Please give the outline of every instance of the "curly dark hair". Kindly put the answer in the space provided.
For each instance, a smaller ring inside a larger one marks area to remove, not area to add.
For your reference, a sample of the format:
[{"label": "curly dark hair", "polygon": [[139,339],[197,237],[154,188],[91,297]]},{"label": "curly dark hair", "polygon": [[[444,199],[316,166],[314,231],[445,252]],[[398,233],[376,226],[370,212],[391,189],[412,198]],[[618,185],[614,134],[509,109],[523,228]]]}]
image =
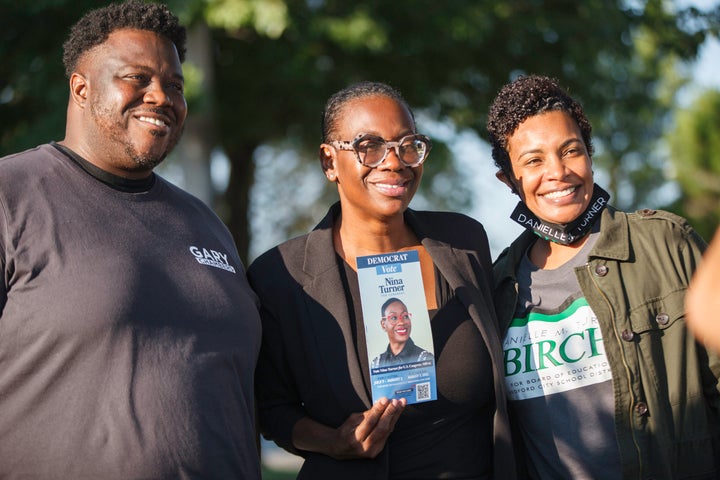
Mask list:
[{"label": "curly dark hair", "polygon": [[343,107],[349,102],[356,99],[361,98],[377,96],[384,96],[394,100],[407,109],[414,123],[415,118],[412,110],[400,92],[396,89],[384,83],[378,82],[363,81],[358,83],[353,84],[333,94],[328,100],[323,111],[321,124],[322,138],[323,144],[333,139],[332,137],[336,132],[338,120]]},{"label": "curly dark hair", "polygon": [[148,3],[138,0],[130,0],[120,3],[116,3],[87,12],[71,29],[70,35],[63,45],[64,52],[63,59],[66,76],[69,78],[76,68],[80,58],[85,52],[106,41],[109,35],[113,32],[120,29],[134,29],[151,31],[168,39],[173,42],[177,50],[180,62],[184,62],[186,50],[186,29],[179,24],[179,20],[165,5],[156,3]]},{"label": "curly dark hair", "polygon": [[563,111],[570,115],[577,123],[590,156],[593,152],[591,126],[579,102],[575,100],[563,89],[559,86],[559,82],[555,79],[544,76],[532,75],[520,77],[501,88],[489,109],[487,128],[492,149],[492,156],[497,167],[501,169],[509,179],[513,178],[511,163],[507,150],[508,138],[513,134],[520,124],[530,117],[550,111]]}]

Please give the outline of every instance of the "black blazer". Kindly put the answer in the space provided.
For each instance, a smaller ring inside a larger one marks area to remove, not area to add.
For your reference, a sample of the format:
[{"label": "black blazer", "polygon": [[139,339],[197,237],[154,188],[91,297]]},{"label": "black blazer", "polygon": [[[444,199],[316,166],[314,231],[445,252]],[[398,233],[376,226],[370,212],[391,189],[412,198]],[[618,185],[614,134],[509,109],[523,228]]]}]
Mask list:
[{"label": "black blazer", "polygon": [[[290,240],[266,252],[250,265],[247,276],[260,299],[263,324],[263,339],[256,375],[256,387],[261,433],[282,447],[306,458],[298,478],[384,479],[388,477],[387,448],[375,460],[353,460],[337,461],[325,455],[295,450],[291,440],[292,428],[299,419],[305,416],[332,427],[339,427],[351,413],[365,411],[373,404],[365,386],[354,343],[350,317],[332,239],[332,225],[341,208],[337,202],[311,233]],[[506,405],[502,349],[491,294],[492,269],[486,234],[480,223],[462,214],[443,212],[424,212],[407,210],[404,218],[427,250],[435,264],[468,312],[484,339],[492,360],[496,409],[494,421],[494,476],[499,479],[514,479],[514,465]]]}]

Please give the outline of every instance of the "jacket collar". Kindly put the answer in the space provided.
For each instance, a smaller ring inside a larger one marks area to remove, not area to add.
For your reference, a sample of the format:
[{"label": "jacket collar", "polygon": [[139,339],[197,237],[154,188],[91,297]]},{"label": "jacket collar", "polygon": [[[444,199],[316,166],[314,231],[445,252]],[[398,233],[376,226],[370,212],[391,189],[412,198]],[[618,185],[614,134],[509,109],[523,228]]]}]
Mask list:
[{"label": "jacket collar", "polygon": [[602,214],[601,219],[600,235],[589,256],[621,261],[625,261],[629,260],[631,252],[629,233],[629,228],[627,216],[612,207],[608,206]]},{"label": "jacket collar", "polygon": [[[372,404],[370,395],[365,386],[360,363],[356,351],[350,316],[342,285],[342,280],[333,243],[332,227],[340,211],[339,202],[332,206],[324,218],[308,235],[304,251],[303,270],[306,275],[303,288],[314,302],[308,302],[309,314],[318,348],[325,353],[321,355],[328,378],[343,379],[349,374],[351,387],[367,409]],[[348,385],[344,382],[333,381],[332,386],[339,401],[348,402]],[[333,360],[345,356],[347,364]],[[344,341],[338,342],[337,327]]]},{"label": "jacket collar", "polygon": [[[630,248],[628,222],[627,217],[613,207],[609,206],[601,214],[600,235],[595,245],[589,254],[590,259],[594,257],[622,261],[627,261],[630,256]],[[495,285],[499,285],[504,280],[508,278],[515,278],[515,271],[527,249],[539,238],[533,232],[526,230],[500,255],[496,264],[501,266],[496,273]]]},{"label": "jacket collar", "polygon": [[316,227],[308,234],[303,265],[303,271],[314,278],[320,276],[333,270],[337,270],[337,264],[333,242],[332,230],[335,220],[340,215],[340,204],[338,202],[331,206],[328,212]]},{"label": "jacket collar", "polygon": [[[326,215],[308,236],[303,267],[304,272],[313,278],[320,276],[337,269],[334,246],[332,236],[332,230],[335,220],[340,213],[340,203],[338,202],[331,207]],[[409,208],[404,214],[405,220],[422,244],[428,251],[436,265],[444,275],[454,269],[453,267],[455,259],[449,258],[457,255],[449,244],[430,238],[421,221],[417,218],[417,214]],[[329,252],[334,253],[329,256]]]}]

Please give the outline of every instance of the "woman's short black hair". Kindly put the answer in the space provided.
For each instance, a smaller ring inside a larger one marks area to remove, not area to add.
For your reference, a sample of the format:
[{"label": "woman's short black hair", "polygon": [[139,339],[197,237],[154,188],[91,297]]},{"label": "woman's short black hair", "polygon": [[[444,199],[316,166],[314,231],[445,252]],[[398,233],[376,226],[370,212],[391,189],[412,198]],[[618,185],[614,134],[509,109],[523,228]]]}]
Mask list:
[{"label": "woman's short black hair", "polygon": [[340,114],[344,105],[353,100],[360,98],[379,96],[384,96],[394,100],[407,109],[414,122],[414,114],[400,92],[396,89],[384,83],[378,82],[363,81],[358,83],[353,84],[339,91],[331,96],[326,103],[322,116],[321,128],[322,132],[322,142],[325,143],[332,140],[341,140],[332,138],[336,130]]},{"label": "woman's short black hair", "polygon": [[76,68],[80,57],[90,49],[105,42],[111,33],[120,29],[134,29],[150,31],[162,36],[172,41],[177,50],[180,62],[184,62],[186,50],[186,29],[179,24],[179,20],[165,5],[157,3],[148,3],[138,0],[130,0],[120,3],[114,3],[107,6],[89,11],[72,27],[68,38],[63,45],[64,52],[63,59],[66,76],[69,78]]},{"label": "woman's short black hair", "polygon": [[380,310],[381,312],[381,317],[384,318],[385,316],[385,311],[390,304],[395,303],[401,303],[407,310],[407,307],[404,302],[400,300],[401,299],[395,297],[391,297],[383,303]]},{"label": "woman's short black hair", "polygon": [[589,155],[593,153],[591,126],[579,102],[573,99],[559,84],[557,80],[545,76],[531,75],[518,77],[515,81],[503,86],[490,106],[487,124],[487,128],[492,149],[492,156],[496,165],[511,179],[513,178],[510,160],[507,150],[508,139],[516,130],[520,124],[530,117],[551,111],[563,111],[570,115],[578,125]]}]

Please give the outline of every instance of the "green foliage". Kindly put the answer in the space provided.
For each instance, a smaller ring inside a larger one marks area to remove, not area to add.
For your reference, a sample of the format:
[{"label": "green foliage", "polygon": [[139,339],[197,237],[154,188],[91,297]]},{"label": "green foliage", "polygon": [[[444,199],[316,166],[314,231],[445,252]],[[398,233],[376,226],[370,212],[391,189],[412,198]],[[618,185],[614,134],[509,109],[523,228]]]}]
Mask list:
[{"label": "green foliage", "polygon": [[720,91],[708,90],[697,97],[691,106],[677,113],[675,127],[668,135],[672,163],[675,169],[677,180],[683,192],[677,206],[679,212],[688,218],[703,237],[709,239],[720,221],[720,134]]},{"label": "green foliage", "polygon": [[61,0],[39,0],[31,2],[19,2],[4,0],[0,4],[0,156],[29,148],[52,139],[61,139],[64,135],[64,125],[68,91],[62,64],[62,44],[69,31],[69,26],[86,10],[97,6],[104,2],[84,0],[65,1]]},{"label": "green foliage", "polygon": [[203,107],[199,104],[204,100],[204,92],[202,91],[202,87],[205,74],[200,68],[191,62],[183,63],[184,89],[185,96],[190,110],[196,112],[196,108]]},{"label": "green foliage", "polygon": [[285,30],[288,23],[287,8],[283,0],[208,0],[204,13],[205,19],[210,27],[231,31],[247,26],[259,33],[273,39],[277,39]]},{"label": "green foliage", "polygon": [[[631,208],[640,205],[665,181],[661,159],[655,154],[655,142],[663,131],[676,92],[683,80],[671,76],[677,60],[693,58],[711,23],[700,25],[698,11],[670,13],[659,0],[647,1],[644,10],[628,9],[625,1],[522,1],[518,2],[461,0],[439,2],[432,0],[397,1],[367,0],[362,2],[286,0],[289,24],[278,40],[261,35],[238,35],[235,30],[214,31],[218,52],[218,115],[223,145],[270,143],[294,139],[300,149],[306,148],[311,159],[319,137],[318,115],[328,95],[352,82],[365,79],[385,81],[399,88],[418,111],[424,112],[434,121],[451,122],[461,129],[468,127],[484,137],[487,106],[502,84],[522,73],[539,73],[555,76],[582,100],[594,124],[598,146],[597,165],[611,174],[609,187],[620,207]],[[421,193],[433,208],[460,208],[469,202],[460,171],[453,171],[454,162],[434,149]],[[238,125],[238,105],[252,114],[252,121]],[[695,28],[679,28],[678,19],[692,18]],[[232,159],[236,169],[249,160]],[[296,212],[299,223],[308,223],[302,212]],[[489,175],[493,164],[487,159]],[[300,232],[292,228],[288,235]]]},{"label": "green foliage", "polygon": [[341,19],[333,18],[328,18],[320,25],[325,31],[329,39],[335,43],[344,45],[347,50],[352,51],[357,51],[366,50],[372,52],[382,52],[388,45],[388,39],[383,30],[371,16],[364,9],[360,8],[349,16]]},{"label": "green foliage", "polygon": [[[229,212],[226,219],[243,252],[247,247],[248,197],[255,173],[254,154],[261,145],[284,145],[297,150],[305,161],[316,162],[320,113],[328,95],[358,80],[380,80],[398,87],[418,113],[431,122],[451,123],[460,131],[469,128],[484,138],[487,106],[503,83],[523,73],[554,75],[582,101],[593,123],[598,148],[595,163],[608,174],[615,204],[627,209],[643,203],[664,180],[662,159],[654,148],[667,122],[675,93],[684,80],[674,73],[678,61],[693,59],[706,35],[718,33],[720,7],[707,14],[691,9],[671,11],[673,4],[662,0],[627,2],[623,0],[517,0],[454,0],[446,3],[435,0],[368,0],[353,2],[345,0],[167,0],[187,25],[210,24],[212,44],[207,53],[214,68],[201,77],[213,81],[196,97],[192,81],[188,92],[201,101],[203,113],[212,116],[213,135],[230,159],[232,173],[221,211]],[[69,27],[87,8],[106,2],[83,0],[38,0],[27,3],[3,1],[0,27],[0,155],[62,136],[67,89],[62,80],[61,45]],[[460,208],[469,202],[469,192],[458,187],[466,184],[446,148],[439,144],[429,160],[421,194],[432,208]],[[276,202],[292,202],[292,182],[277,189]],[[310,213],[298,211],[298,225],[307,226]],[[492,161],[487,157],[487,173],[493,175]],[[300,231],[289,225],[286,237]]]}]

